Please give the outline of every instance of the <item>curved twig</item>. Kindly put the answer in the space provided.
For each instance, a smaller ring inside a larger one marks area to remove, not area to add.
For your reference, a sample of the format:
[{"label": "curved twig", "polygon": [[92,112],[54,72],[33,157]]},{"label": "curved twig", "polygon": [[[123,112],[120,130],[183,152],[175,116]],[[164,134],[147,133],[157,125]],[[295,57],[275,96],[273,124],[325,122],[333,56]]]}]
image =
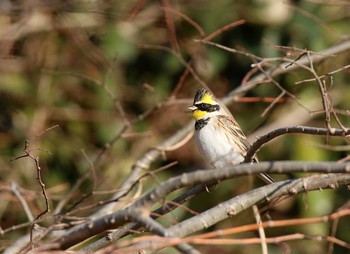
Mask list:
[{"label": "curved twig", "polygon": [[280,128],[272,131],[262,136],[257,138],[257,139],[252,145],[248,151],[245,157],[245,162],[249,162],[258,150],[265,144],[275,138],[282,135],[287,134],[297,133],[301,134],[322,135],[327,136],[325,135],[334,136],[339,136],[343,137],[350,134],[350,128],[345,131],[342,129],[334,129],[334,132],[332,133],[329,132],[328,128],[322,128],[303,126],[293,126],[295,127],[290,127]]}]

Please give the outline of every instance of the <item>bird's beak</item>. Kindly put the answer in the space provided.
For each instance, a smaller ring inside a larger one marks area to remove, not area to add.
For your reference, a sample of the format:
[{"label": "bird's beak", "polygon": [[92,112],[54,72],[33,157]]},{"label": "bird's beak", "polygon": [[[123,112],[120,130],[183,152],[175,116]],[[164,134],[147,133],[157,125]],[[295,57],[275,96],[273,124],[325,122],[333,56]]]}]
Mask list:
[{"label": "bird's beak", "polygon": [[197,110],[197,106],[193,105],[191,106],[190,107],[189,105],[188,110],[193,112],[193,111]]}]

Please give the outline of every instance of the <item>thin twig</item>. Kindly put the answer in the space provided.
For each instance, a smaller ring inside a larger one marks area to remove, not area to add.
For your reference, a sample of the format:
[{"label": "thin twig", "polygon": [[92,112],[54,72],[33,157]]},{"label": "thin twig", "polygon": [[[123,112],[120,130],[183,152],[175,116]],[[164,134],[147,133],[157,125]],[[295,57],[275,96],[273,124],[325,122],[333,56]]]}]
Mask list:
[{"label": "thin twig", "polygon": [[278,103],[281,102],[282,99],[286,93],[285,89],[284,91],[281,91],[280,95],[275,98],[272,103],[270,103],[268,107],[265,109],[261,115],[261,117],[265,117],[268,112]]},{"label": "thin twig", "polygon": [[197,30],[201,37],[203,37],[205,36],[205,32],[204,31],[198,23],[193,20],[193,19],[182,13],[172,8],[168,7],[163,7],[164,10],[168,12],[171,12],[176,15],[182,18],[186,21]]},{"label": "thin twig", "polygon": [[344,130],[340,129],[336,129],[331,133],[328,132],[330,131],[326,128],[320,128],[305,126],[294,126],[296,127],[291,127],[281,128],[274,130],[262,136],[257,138],[257,139],[248,150],[245,159],[246,162],[249,162],[256,152],[265,144],[275,138],[281,135],[288,134],[296,133],[303,134],[319,135],[328,136],[326,135],[343,137],[349,135],[350,135],[350,129]]},{"label": "thin twig", "polygon": [[266,241],[266,236],[264,228],[262,226],[262,222],[258,207],[255,205],[252,207],[254,216],[256,220],[256,222],[258,226],[258,231],[260,236],[262,252],[264,254],[268,254],[267,242]]},{"label": "thin twig", "polygon": [[236,27],[246,23],[246,21],[242,19],[226,25],[218,29],[217,29],[212,33],[206,36],[203,40],[204,41],[209,41],[211,40],[222,33]]},{"label": "thin twig", "polygon": [[325,115],[325,122],[329,132],[333,132],[333,129],[330,124],[330,114],[331,106],[330,106],[328,93],[326,91],[324,83],[321,80],[315,70],[313,64],[311,57],[309,52],[307,52],[307,57],[309,60],[310,70],[311,72],[315,77],[317,81],[321,96],[323,107]]},{"label": "thin twig", "polygon": [[180,47],[178,41],[177,42],[176,30],[172,14],[172,13],[166,10],[171,9],[169,6],[170,6],[170,4],[169,0],[162,0],[162,3],[164,7],[163,9],[164,11],[166,24],[168,29],[169,36],[169,40],[172,48],[175,52],[180,52]]},{"label": "thin twig", "polygon": [[[41,211],[32,222],[31,226],[30,235],[30,244],[33,249],[33,232],[35,225],[36,221],[38,220],[44,215],[50,211],[48,198],[44,183],[43,183],[41,175],[41,167],[39,161],[39,157],[34,157],[30,152],[32,151],[28,148],[30,147],[30,142],[31,141],[27,140],[25,141],[24,150],[23,148],[24,155],[19,156],[11,160],[12,161],[28,157],[34,161],[37,175],[36,179],[40,186],[45,202],[45,206],[44,210]],[[39,136],[46,132],[47,131],[43,131]]]},{"label": "thin twig", "polygon": [[12,192],[16,195],[17,198],[20,202],[23,207],[28,218],[29,222],[31,222],[35,219],[34,218],[32,214],[26,201],[21,194],[16,183],[14,182],[11,183],[11,188]]},{"label": "thin twig", "polygon": [[[319,78],[322,79],[331,75],[335,74],[339,72],[347,69],[350,68],[350,64],[348,65],[346,65],[340,68],[333,71],[331,71],[323,75],[320,75]],[[316,78],[311,78],[309,79],[304,79],[300,81],[295,82],[295,84],[300,84],[308,82],[316,81]]]},{"label": "thin twig", "polygon": [[92,161],[91,163],[91,161],[87,155],[84,149],[81,149],[81,152],[83,156],[89,165],[89,167],[91,174],[93,184],[93,188],[91,189],[95,190],[96,189],[97,181],[96,171],[94,165]]}]

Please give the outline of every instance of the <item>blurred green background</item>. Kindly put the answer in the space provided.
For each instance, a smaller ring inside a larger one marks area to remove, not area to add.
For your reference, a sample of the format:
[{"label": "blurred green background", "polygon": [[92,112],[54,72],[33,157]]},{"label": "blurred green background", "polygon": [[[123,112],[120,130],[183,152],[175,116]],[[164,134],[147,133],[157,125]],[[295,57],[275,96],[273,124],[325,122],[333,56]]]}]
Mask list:
[{"label": "blurred green background", "polygon": [[[265,58],[284,57],[289,52],[291,59],[296,59],[302,50],[321,51],[349,38],[350,5],[348,1],[316,1],[306,0],[294,1],[264,0],[234,1],[224,0],[164,1],[7,1],[0,1],[0,214],[2,230],[29,220],[11,189],[11,184],[16,183],[35,217],[45,205],[36,178],[35,164],[29,157],[10,161],[23,153],[25,139],[30,141],[29,151],[34,157],[39,156],[43,179],[48,192],[52,211],[82,175],[90,172],[89,164],[95,160],[104,148],[127,125],[127,130],[105,153],[95,166],[96,180],[90,175],[76,191],[63,210],[67,209],[85,194],[95,191],[81,206],[107,199],[118,188],[136,160],[146,151],[172,135],[192,119],[186,110],[200,84],[192,75],[183,75],[186,69],[182,61],[191,61],[193,68],[219,98],[238,87],[251,68],[252,59],[241,54],[234,54],[196,41],[236,21],[244,19],[246,23],[219,33],[211,41]],[[277,82],[301,101],[310,111],[305,110],[295,101],[287,97],[266,114],[261,116],[270,103],[262,101],[243,103],[239,100],[228,106],[251,140],[270,129],[301,124],[325,127],[319,88],[315,82],[294,84],[313,75],[302,69],[276,77]],[[347,156],[348,148],[344,139],[296,135],[290,135],[278,139],[258,152],[260,160],[338,160]],[[310,193],[289,199],[272,213],[273,220],[325,215],[339,209],[349,198],[348,190],[336,190]],[[155,162],[150,171],[178,160],[176,165],[156,174],[156,178],[149,177],[142,183],[145,190],[170,177],[184,172],[206,167],[191,141],[178,149],[167,153],[163,159]],[[325,80],[335,109],[343,125],[349,126],[350,71],[346,68]],[[246,182],[241,178],[222,183],[215,191],[201,195],[186,205],[199,212],[231,197],[247,190]],[[330,223],[267,231],[268,237],[296,233],[329,235]],[[314,65],[319,76],[341,68],[350,63],[349,51]],[[327,243],[309,240],[305,249],[305,241],[287,242],[292,253],[327,253]],[[220,251],[220,253],[260,253],[260,245],[236,246],[198,247],[204,252]],[[253,98],[277,97],[281,91],[270,82],[258,86],[244,95]],[[254,222],[251,213],[247,212],[219,224],[215,228],[225,228]],[[341,218],[336,237],[349,243],[349,218]],[[1,236],[1,246],[8,246],[20,236],[28,232],[28,227]],[[271,245],[271,253],[281,253],[283,246]],[[345,253],[343,247],[335,246],[334,253]],[[303,176],[301,175],[275,176],[279,179]],[[76,214],[82,216],[90,215],[93,209]],[[184,211],[179,211],[177,216],[187,216]],[[253,237],[257,235],[247,234],[238,237]],[[332,118],[332,127],[339,127],[336,123]],[[268,127],[261,134],[261,127]],[[338,149],[329,149],[332,144]],[[292,47],[282,49],[275,46]]]}]

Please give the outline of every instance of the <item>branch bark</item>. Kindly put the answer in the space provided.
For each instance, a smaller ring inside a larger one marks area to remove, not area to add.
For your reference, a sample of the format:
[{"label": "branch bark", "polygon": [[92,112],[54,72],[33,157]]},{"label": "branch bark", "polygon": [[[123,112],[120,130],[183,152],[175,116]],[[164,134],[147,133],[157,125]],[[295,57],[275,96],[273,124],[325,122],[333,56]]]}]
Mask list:
[{"label": "branch bark", "polygon": [[[106,230],[118,227],[131,220],[130,214],[136,209],[140,209],[151,210],[152,206],[165,199],[167,195],[174,191],[184,187],[216,181],[219,182],[238,176],[256,174],[264,172],[271,173],[311,172],[334,173],[346,173],[350,172],[350,163],[322,162],[281,161],[277,162],[262,162],[258,164],[242,164],[234,167],[218,170],[214,169],[210,170],[200,170],[190,173],[185,173],[180,176],[172,178],[161,184],[150,192],[146,194],[130,206],[121,210],[72,228],[62,237],[56,240],[52,243],[59,249],[66,249],[90,237]],[[289,180],[265,186],[267,189],[259,189],[253,190],[259,199],[255,198],[243,202],[248,202],[249,206],[243,205],[245,209],[259,201],[272,199],[279,195],[294,194],[300,192],[300,180]],[[346,174],[342,174],[340,178],[346,180],[340,180],[337,178],[326,178],[330,181],[315,181],[321,184],[317,187],[314,182],[310,182],[315,188],[333,188],[349,183],[350,179],[350,175]],[[236,208],[230,211],[230,215],[235,215],[242,210]],[[242,206],[242,201],[245,194],[241,194],[238,198],[237,202]],[[178,231],[173,231],[174,235],[179,236]],[[310,190],[305,187],[305,191]],[[264,194],[262,199],[261,193]],[[288,185],[288,189],[284,188]]]},{"label": "branch bark", "polygon": [[[297,179],[287,180],[264,186],[245,193],[243,194],[221,203],[210,209],[177,224],[169,228],[168,231],[182,240],[180,242],[185,243],[192,238],[183,238],[184,237],[208,228],[230,217],[232,217],[249,208],[256,204],[260,203],[284,196],[294,195],[305,192],[323,189],[333,189],[348,185],[350,184],[350,174],[329,174],[325,175],[318,175]],[[157,248],[157,241],[147,241],[122,249],[118,248],[118,243],[115,247],[122,251],[130,251],[127,253],[133,253],[137,250],[143,250],[154,251],[166,247],[172,246],[170,239],[169,243],[164,245],[164,241],[161,241]]]}]

